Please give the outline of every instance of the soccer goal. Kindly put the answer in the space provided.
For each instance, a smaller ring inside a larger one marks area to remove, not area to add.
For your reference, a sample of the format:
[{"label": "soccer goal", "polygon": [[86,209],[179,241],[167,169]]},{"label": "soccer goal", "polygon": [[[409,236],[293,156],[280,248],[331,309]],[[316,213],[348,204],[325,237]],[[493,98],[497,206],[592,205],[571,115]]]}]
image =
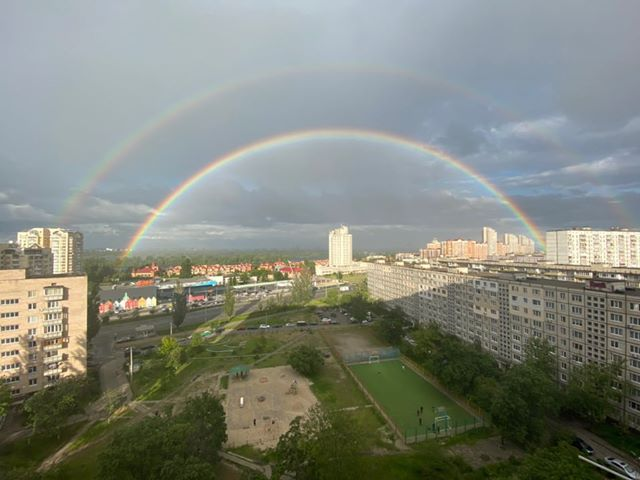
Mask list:
[{"label": "soccer goal", "polygon": [[371,355],[370,354],[368,363],[371,364],[376,363],[380,363],[380,356],[378,355]]},{"label": "soccer goal", "polygon": [[433,408],[434,417],[433,428],[434,432],[446,432],[450,427],[450,417],[447,412],[446,407],[442,406]]}]

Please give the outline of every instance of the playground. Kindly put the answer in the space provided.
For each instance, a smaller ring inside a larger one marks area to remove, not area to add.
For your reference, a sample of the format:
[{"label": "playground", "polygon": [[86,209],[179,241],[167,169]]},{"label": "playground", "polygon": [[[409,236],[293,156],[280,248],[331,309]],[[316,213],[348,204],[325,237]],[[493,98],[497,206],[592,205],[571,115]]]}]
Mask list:
[{"label": "playground", "polygon": [[443,434],[450,430],[459,430],[462,426],[473,425],[476,420],[474,416],[398,359],[380,361],[374,357],[371,361],[349,365],[349,367],[383,410],[405,436],[436,434]]},{"label": "playground", "polygon": [[245,366],[238,366],[230,376],[226,394],[225,407],[228,439],[227,447],[250,445],[262,450],[275,447],[280,436],[288,431],[290,423],[294,418],[305,414],[317,401],[310,389],[308,380],[296,372],[289,366],[255,369],[249,369]]}]

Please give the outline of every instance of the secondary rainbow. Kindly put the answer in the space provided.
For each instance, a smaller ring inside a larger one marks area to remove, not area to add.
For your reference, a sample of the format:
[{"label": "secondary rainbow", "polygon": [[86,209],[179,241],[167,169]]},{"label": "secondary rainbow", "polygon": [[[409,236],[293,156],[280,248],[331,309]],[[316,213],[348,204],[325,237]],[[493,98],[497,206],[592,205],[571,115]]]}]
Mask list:
[{"label": "secondary rainbow", "polygon": [[[477,103],[494,109],[509,121],[518,121],[521,117],[490,98],[466,87],[434,77],[424,75],[400,68],[364,64],[366,65],[338,65],[306,66],[277,70],[253,77],[228,82],[184,98],[152,117],[131,134],[108,151],[103,158],[80,183],[74,191],[65,201],[57,223],[64,225],[69,223],[78,207],[82,205],[99,184],[119,165],[150,138],[180,117],[210,101],[274,80],[301,75],[326,74],[331,72],[387,76],[405,79],[417,85],[434,87],[450,91],[463,96]],[[548,134],[532,126],[530,131],[545,143],[560,151],[567,152],[557,141]]]},{"label": "secondary rainbow", "polygon": [[159,203],[138,229],[130,240],[122,256],[124,259],[134,249],[161,214],[175,202],[192,187],[205,177],[219,168],[234,161],[288,145],[312,141],[326,141],[347,140],[379,143],[399,147],[440,159],[459,171],[474,179],[479,183],[514,214],[521,222],[540,245],[544,247],[544,239],[536,225],[517,204],[488,179],[469,166],[437,147],[398,135],[385,132],[344,128],[330,128],[289,132],[264,139],[237,149],[213,160],[184,181]]}]

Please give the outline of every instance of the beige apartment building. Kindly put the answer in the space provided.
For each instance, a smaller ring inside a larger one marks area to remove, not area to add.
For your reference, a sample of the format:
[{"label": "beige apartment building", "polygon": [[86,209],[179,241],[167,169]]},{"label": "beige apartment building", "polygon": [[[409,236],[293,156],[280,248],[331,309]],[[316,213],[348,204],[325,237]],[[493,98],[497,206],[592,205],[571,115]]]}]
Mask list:
[{"label": "beige apartment building", "polygon": [[546,260],[553,263],[571,265],[582,265],[605,264],[614,267],[627,267],[636,268],[640,267],[640,231],[631,231],[626,229],[596,230],[587,227],[550,231],[546,233]]},{"label": "beige apartment building", "polygon": [[368,284],[371,295],[391,305],[400,307],[415,321],[424,324],[435,322],[445,331],[467,341],[478,343],[503,363],[522,362],[527,341],[531,338],[544,338],[555,347],[559,382],[567,382],[572,368],[588,362],[604,363],[622,360],[624,367],[620,380],[626,380],[631,387],[618,406],[616,417],[631,426],[640,429],[640,290],[625,290],[624,281],[591,279],[583,283],[531,278],[521,274],[499,274],[469,273],[464,269],[434,268],[430,269],[381,264],[368,264]]},{"label": "beige apartment building", "polygon": [[50,249],[53,257],[53,274],[62,274],[81,273],[82,269],[83,237],[82,233],[59,228],[34,228],[27,231],[17,233],[17,242],[22,249],[27,249],[36,246],[47,249]]},{"label": "beige apartment building", "polygon": [[15,243],[0,243],[0,269],[26,269],[29,276],[49,276],[53,274],[53,256],[50,249],[37,246],[25,248],[21,248]]},{"label": "beige apartment building", "polygon": [[24,269],[11,270],[0,270],[0,379],[10,387],[13,396],[22,397],[54,383],[63,378],[86,373],[87,343],[87,276],[65,275],[42,277],[28,277]]}]

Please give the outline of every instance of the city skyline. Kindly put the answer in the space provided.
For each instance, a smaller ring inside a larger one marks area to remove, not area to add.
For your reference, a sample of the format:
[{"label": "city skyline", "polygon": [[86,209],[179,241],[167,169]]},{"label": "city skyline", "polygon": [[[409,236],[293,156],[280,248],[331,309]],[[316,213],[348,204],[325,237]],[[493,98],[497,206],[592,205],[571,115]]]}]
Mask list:
[{"label": "city skyline", "polygon": [[[541,231],[577,225],[637,227],[640,214],[632,206],[640,201],[640,94],[640,61],[632,45],[640,44],[636,10],[623,2],[586,8],[565,1],[550,14],[525,3],[486,6],[471,2],[411,3],[370,9],[361,1],[339,8],[311,2],[248,9],[232,3],[212,6],[186,2],[180,5],[130,6],[77,4],[62,17],[55,6],[35,6],[22,2],[10,5],[0,20],[0,58],[7,73],[0,81],[1,123],[0,240],[10,240],[14,232],[45,224],[84,231],[86,248],[124,248],[147,220],[182,185],[217,158],[222,165],[191,184],[161,214],[138,243],[139,252],[173,248],[187,243],[197,248],[319,247],[325,231],[341,223],[349,224],[362,249],[416,248],[432,237],[471,237],[482,225],[532,237],[528,224]],[[332,129],[331,135],[302,135],[319,129]],[[407,148],[395,136],[425,147]],[[465,30],[464,43],[455,32]]]}]

